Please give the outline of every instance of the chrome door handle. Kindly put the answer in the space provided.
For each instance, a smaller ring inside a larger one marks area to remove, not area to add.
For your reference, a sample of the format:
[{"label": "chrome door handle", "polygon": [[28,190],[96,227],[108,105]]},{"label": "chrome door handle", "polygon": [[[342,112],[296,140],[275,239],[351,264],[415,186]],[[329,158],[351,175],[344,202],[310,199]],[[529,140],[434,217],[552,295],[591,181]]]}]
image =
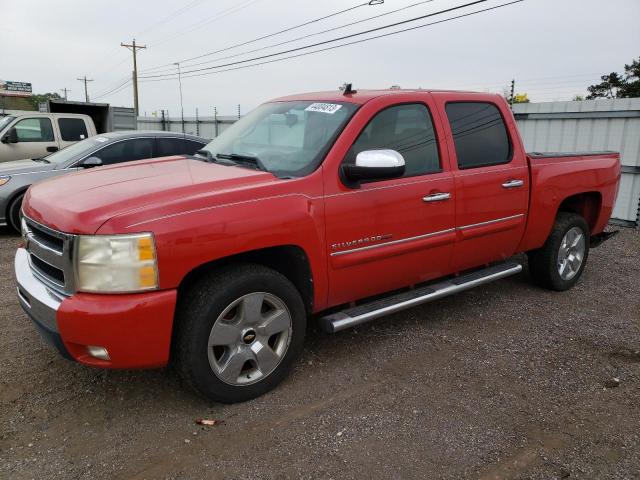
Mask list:
[{"label": "chrome door handle", "polygon": [[524,181],[515,179],[513,180],[509,180],[501,185],[504,188],[515,188],[520,187],[524,185]]},{"label": "chrome door handle", "polygon": [[436,193],[425,196],[422,200],[425,202],[434,202],[447,200],[451,198],[451,194],[448,192],[444,192],[440,193]]}]

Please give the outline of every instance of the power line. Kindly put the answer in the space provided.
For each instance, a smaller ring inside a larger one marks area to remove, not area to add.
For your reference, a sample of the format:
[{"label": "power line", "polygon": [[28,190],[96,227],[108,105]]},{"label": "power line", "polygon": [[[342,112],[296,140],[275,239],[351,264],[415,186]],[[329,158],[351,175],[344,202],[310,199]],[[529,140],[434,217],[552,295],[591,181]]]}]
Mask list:
[{"label": "power line", "polygon": [[193,0],[186,5],[176,10],[169,14],[139,33],[139,35],[145,34],[163,24],[181,15],[187,11],[193,8],[204,0]]},{"label": "power line", "polygon": [[[471,6],[481,3],[485,3],[488,0],[475,0],[475,1],[435,12],[405,20],[359,32],[319,42],[274,53],[252,58],[215,66],[186,71],[185,74],[198,72],[230,66],[268,58],[327,44],[367,34],[401,25],[450,12]],[[141,76],[141,78],[155,78],[169,76],[173,76],[176,74],[164,74],[160,75],[151,75]]]},{"label": "power line", "polygon": [[196,30],[208,24],[244,9],[261,0],[249,0],[242,4],[233,6],[223,10],[208,19],[202,20],[192,25],[190,29],[186,30],[183,29],[172,34],[151,45],[154,46],[159,46],[178,36],[183,36]]},{"label": "power line", "polygon": [[131,78],[127,77],[124,81],[124,82],[115,87],[108,90],[104,91],[98,95],[97,95],[93,98],[97,99],[112,95],[119,92],[120,91],[127,86],[132,80]]},{"label": "power line", "polygon": [[[216,71],[183,76],[182,78],[188,78],[216,74],[264,65],[323,52],[361,43],[402,33],[462,18],[467,17],[524,2],[526,0],[515,0],[510,2],[468,13],[459,15],[445,19],[416,26],[367,38],[329,47],[327,47],[309,52],[305,52],[276,59],[269,60],[249,65],[245,65]],[[154,82],[171,80],[174,76],[167,78],[162,78],[146,80],[142,80],[142,82]]]},{"label": "power line", "polygon": [[[382,4],[385,0],[372,0],[338,11],[286,28],[282,30],[255,38],[251,40],[232,45],[221,49],[178,61],[182,63],[212,55],[250,44],[269,38],[315,23],[356,9],[365,6]],[[142,73],[173,65],[175,62],[171,63],[149,68],[142,71]]]},{"label": "power line", "polygon": [[[352,22],[346,24],[310,34],[258,48],[237,53],[231,55],[189,65],[187,65],[187,68],[213,63],[214,62],[237,57],[248,54],[291,43],[308,38],[349,27],[358,24],[406,10],[413,7],[433,2],[435,0],[424,0],[419,2],[387,12]],[[170,70],[158,71],[152,72],[158,74],[166,72],[171,72],[175,69],[168,69]]]},{"label": "power line", "polygon": [[[161,20],[150,26],[138,33],[139,36],[150,31],[156,28],[161,24],[182,14],[188,10],[192,8],[204,0],[193,0],[188,4],[178,9],[165,17]],[[110,71],[126,62],[129,59],[125,58],[116,63],[112,64],[107,67],[100,70],[96,73],[94,73],[94,76],[99,77],[104,73]],[[118,51],[114,49],[114,54],[109,57],[110,58],[116,55]],[[101,62],[104,66],[104,57]]]}]

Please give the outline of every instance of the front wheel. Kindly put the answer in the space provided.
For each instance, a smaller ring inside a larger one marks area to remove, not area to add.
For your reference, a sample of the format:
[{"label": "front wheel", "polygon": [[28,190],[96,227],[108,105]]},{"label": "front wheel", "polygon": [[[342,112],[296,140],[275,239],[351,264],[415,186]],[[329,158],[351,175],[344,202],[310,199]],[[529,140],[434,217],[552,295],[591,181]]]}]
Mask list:
[{"label": "front wheel", "polygon": [[577,214],[566,212],[559,212],[549,237],[542,248],[528,253],[529,270],[535,282],[543,287],[558,291],[563,291],[573,287],[580,277],[586,265],[589,252],[589,229],[584,218]]},{"label": "front wheel", "polygon": [[186,381],[211,400],[227,403],[246,401],[263,394],[275,387],[286,375],[301,352],[306,328],[306,311],[299,292],[287,278],[277,272],[259,265],[241,265],[228,267],[202,278],[190,286],[179,301],[176,319],[175,357],[179,372]]}]

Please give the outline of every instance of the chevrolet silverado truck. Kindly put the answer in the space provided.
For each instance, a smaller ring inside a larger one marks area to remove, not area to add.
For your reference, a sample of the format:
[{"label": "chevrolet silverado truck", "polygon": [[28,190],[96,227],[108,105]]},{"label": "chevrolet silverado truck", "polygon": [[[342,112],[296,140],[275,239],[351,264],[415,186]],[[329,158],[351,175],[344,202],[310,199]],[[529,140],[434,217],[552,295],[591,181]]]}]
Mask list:
[{"label": "chevrolet silverado truck", "polygon": [[412,90],[353,91],[348,86],[344,92],[312,93],[277,99],[258,107],[194,155],[166,157],[92,169],[37,183],[24,196],[22,224],[23,241],[15,256],[18,298],[37,328],[67,358],[90,366],[110,368],[151,368],[174,364],[187,383],[215,402],[245,401],[269,391],[283,379],[302,350],[307,321],[316,321],[330,333],[521,272],[526,252],[531,276],[540,286],[559,291],[571,288],[583,273],[591,246],[599,244],[611,234],[605,231],[616,198],[620,176],[619,154],[613,152],[560,154],[526,153],[507,102],[499,95],[467,92]]}]

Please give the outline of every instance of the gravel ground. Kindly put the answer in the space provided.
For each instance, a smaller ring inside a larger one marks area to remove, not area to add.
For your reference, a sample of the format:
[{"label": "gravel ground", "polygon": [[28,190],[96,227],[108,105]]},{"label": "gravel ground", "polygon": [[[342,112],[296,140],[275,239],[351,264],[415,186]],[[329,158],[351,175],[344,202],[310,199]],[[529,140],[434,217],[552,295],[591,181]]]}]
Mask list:
[{"label": "gravel ground", "polygon": [[[98,371],[66,361],[40,339],[15,299],[12,264],[17,237],[0,230],[0,479],[53,479],[336,478],[506,478],[541,479],[566,478],[640,478],[640,232],[626,229],[592,253],[584,276],[575,289],[561,294],[532,287],[526,273],[395,315],[367,326],[333,335],[311,330],[303,355],[291,375],[278,389],[254,401],[228,406],[208,403],[184,387],[173,371]],[[203,427],[193,424],[196,417],[224,420],[222,425]]]}]

